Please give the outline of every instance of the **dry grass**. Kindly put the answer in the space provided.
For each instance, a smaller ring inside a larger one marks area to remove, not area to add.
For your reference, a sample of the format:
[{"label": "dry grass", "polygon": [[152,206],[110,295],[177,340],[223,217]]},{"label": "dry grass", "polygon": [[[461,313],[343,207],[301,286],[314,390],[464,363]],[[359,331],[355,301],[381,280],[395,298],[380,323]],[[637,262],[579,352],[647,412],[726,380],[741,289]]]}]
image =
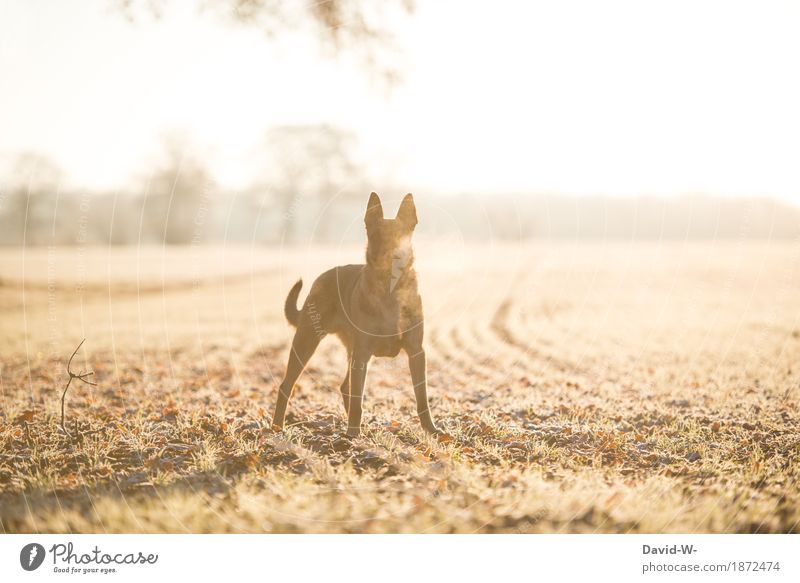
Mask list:
[{"label": "dry grass", "polygon": [[[800,246],[784,244],[720,243],[601,244],[459,249],[455,256],[434,246],[417,248],[426,311],[431,403],[449,438],[436,442],[422,434],[415,417],[409,377],[403,359],[375,361],[368,379],[364,435],[350,443],[342,438],[343,412],[337,388],[345,368],[342,350],[332,341],[323,344],[295,393],[286,432],[276,435],[267,429],[291,334],[280,313],[284,295],[297,274],[309,279],[329,264],[359,260],[358,249],[274,251],[260,249],[27,250],[0,253],[0,365],[0,530],[15,532],[796,532],[800,518],[800,415]],[[99,387],[73,384],[66,402],[71,438],[59,432],[59,400],[66,359],[82,337],[89,338],[74,367],[94,370]]]}]

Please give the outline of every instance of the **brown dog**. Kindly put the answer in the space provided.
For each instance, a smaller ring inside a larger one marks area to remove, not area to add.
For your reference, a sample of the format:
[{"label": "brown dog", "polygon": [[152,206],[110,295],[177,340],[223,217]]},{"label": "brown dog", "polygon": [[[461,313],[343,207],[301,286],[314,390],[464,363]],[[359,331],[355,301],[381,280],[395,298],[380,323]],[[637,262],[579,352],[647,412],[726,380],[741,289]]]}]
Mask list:
[{"label": "brown dog", "polygon": [[363,393],[368,363],[373,356],[395,357],[402,348],[407,354],[420,422],[425,431],[436,434],[440,433],[431,417],[427,396],[426,359],[423,347],[423,311],[413,264],[411,237],[417,223],[416,208],[411,194],[405,195],[395,219],[384,219],[381,201],[374,191],[370,196],[365,216],[367,236],[366,264],[338,266],[320,275],[315,281],[301,310],[296,308],[302,280],[298,281],[289,292],[285,304],[285,314],[289,323],[297,328],[292,344],[285,377],[280,385],[273,424],[277,430],[283,427],[287,405],[296,382],[322,338],[328,334],[336,334],[346,347],[349,363],[348,372],[340,387],[348,420],[347,436],[354,437],[360,433]]}]

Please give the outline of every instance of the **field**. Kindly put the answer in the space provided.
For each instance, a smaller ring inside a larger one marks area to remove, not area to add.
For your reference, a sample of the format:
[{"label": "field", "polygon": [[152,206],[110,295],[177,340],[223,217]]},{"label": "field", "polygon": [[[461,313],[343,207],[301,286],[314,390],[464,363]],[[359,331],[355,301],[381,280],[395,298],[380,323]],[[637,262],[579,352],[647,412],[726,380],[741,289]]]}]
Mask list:
[{"label": "field", "polygon": [[[406,359],[375,360],[368,375],[363,436],[351,441],[343,439],[344,417],[338,387],[345,370],[344,352],[333,339],[324,341],[295,391],[285,432],[272,433],[270,420],[292,333],[282,316],[283,297],[299,275],[309,282],[328,265],[361,261],[359,247],[275,249],[260,247],[5,249],[0,261],[0,532],[797,532],[800,517],[800,247],[795,243],[746,242],[558,243],[470,246],[422,240],[416,249],[425,310],[431,408],[446,436],[430,439],[418,427]],[[66,435],[60,428],[60,396],[67,380],[66,359],[85,337],[72,369],[94,371],[95,387],[73,380],[66,397]]]}]

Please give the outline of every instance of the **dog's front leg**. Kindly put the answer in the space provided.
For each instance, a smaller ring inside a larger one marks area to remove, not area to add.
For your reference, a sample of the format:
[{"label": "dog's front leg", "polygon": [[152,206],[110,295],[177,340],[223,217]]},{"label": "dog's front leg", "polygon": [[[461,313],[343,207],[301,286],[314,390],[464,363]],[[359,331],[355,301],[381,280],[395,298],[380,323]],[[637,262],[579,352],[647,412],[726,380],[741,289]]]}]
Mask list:
[{"label": "dog's front leg", "polygon": [[367,368],[371,355],[367,351],[361,350],[354,350],[350,363],[350,392],[349,403],[347,437],[357,437],[360,432],[364,388],[366,376]]},{"label": "dog's front leg", "polygon": [[419,419],[422,427],[426,431],[433,434],[441,433],[434,423],[431,416],[427,394],[426,361],[425,351],[420,347],[418,350],[409,352],[409,365],[414,391]]}]

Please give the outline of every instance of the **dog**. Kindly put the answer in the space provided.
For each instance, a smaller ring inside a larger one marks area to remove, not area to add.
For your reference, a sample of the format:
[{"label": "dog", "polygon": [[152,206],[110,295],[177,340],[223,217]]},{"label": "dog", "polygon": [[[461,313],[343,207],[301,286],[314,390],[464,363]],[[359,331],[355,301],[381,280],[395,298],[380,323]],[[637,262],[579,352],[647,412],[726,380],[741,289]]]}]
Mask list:
[{"label": "dog", "polygon": [[337,266],[323,273],[314,281],[302,309],[297,310],[297,300],[303,284],[302,279],[297,281],[288,294],[284,307],[286,319],[296,330],[292,343],[285,376],[279,387],[272,427],[278,432],[283,428],[287,406],[297,380],[324,336],[334,334],[341,340],[347,351],[348,369],[340,389],[348,422],[346,435],[351,438],[360,435],[363,398],[367,368],[372,357],[396,357],[402,349],[407,353],[419,420],[424,431],[436,435],[442,434],[432,419],[427,395],[426,358],[423,342],[424,322],[422,303],[418,288],[411,239],[418,221],[413,196],[409,193],[403,199],[395,219],[384,219],[380,197],[371,192],[364,219],[367,234],[366,263]]}]

